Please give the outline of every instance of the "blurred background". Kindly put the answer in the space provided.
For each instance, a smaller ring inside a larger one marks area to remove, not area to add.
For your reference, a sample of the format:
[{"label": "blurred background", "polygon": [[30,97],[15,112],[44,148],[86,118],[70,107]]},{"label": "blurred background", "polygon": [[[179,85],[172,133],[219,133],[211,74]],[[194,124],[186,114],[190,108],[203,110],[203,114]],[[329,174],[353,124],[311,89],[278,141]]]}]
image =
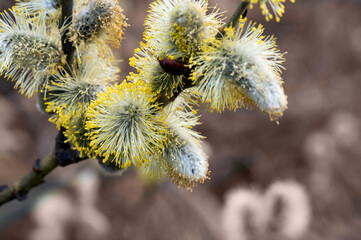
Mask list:
[{"label": "blurred background", "polygon": [[[361,240],[361,106],[361,0],[297,0],[295,4],[286,3],[286,12],[280,23],[266,22],[257,7],[248,12],[248,18],[264,25],[268,35],[275,34],[280,51],[287,52],[283,78],[289,105],[278,125],[256,109],[248,110],[227,111],[221,114],[206,112],[206,106],[201,105],[202,124],[196,128],[205,136],[204,147],[209,156],[211,179],[189,191],[179,189],[165,179],[158,182],[152,182],[140,176],[135,169],[129,169],[120,176],[103,176],[92,160],[64,168],[58,168],[47,177],[45,183],[31,191],[27,201],[8,203],[0,208],[0,239],[11,240],[79,240],[83,239],[156,240],[170,239],[175,240],[258,239]],[[13,90],[13,83],[0,78],[0,184],[11,184],[26,174],[31,168],[34,161],[45,156],[52,150],[57,132],[55,126],[48,122],[47,116],[38,112],[35,107],[36,96],[29,99]],[[131,70],[128,61],[141,40],[149,0],[123,0],[122,4],[130,26],[126,31],[126,39],[116,53],[121,59],[122,79]],[[228,17],[237,6],[237,0],[210,1],[209,7],[217,4]],[[267,221],[261,225],[257,223],[258,213],[268,206],[274,206],[268,212]],[[13,5],[15,1],[0,1],[1,11]],[[238,202],[229,194],[238,192],[240,198]],[[251,197],[258,196],[260,202],[256,207]],[[281,182],[292,183],[287,187],[276,187]]]}]

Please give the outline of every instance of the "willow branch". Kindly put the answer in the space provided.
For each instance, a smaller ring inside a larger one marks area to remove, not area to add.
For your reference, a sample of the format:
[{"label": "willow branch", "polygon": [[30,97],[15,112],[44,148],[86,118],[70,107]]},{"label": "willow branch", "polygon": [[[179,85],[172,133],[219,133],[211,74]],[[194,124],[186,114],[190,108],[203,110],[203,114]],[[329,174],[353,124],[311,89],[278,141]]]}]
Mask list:
[{"label": "willow branch", "polygon": [[241,1],[234,13],[232,15],[224,26],[220,30],[216,36],[216,38],[219,38],[223,36],[224,34],[224,29],[231,26],[235,26],[240,18],[246,11],[250,4],[250,1]]},{"label": "willow branch", "polygon": [[[36,160],[31,171],[19,181],[10,186],[0,186],[0,206],[14,199],[18,199],[20,201],[26,199],[28,193],[33,188],[44,182],[45,177],[57,167],[60,166],[65,166],[85,160],[87,158],[81,158],[78,151],[72,149],[70,143],[65,140],[67,140],[63,133],[63,128],[57,136],[54,150],[42,160]],[[174,60],[166,60],[166,62],[160,63],[164,71],[174,75],[183,75],[183,81],[173,93],[172,97],[167,98],[161,97],[156,100],[163,107],[174,101],[185,89],[195,86],[195,83],[190,78],[191,70],[186,63]],[[59,26],[62,27],[71,22],[73,7],[73,0],[61,0],[62,8],[62,20]],[[75,49],[71,42],[67,39],[67,30],[63,33],[62,40],[62,49],[67,58],[67,65],[70,66],[73,58]],[[240,17],[246,10],[250,3],[248,2],[241,2],[237,9],[226,24],[225,27],[234,26]],[[224,34],[222,28],[216,37],[220,37]]]},{"label": "willow branch", "polygon": [[[68,66],[70,66],[72,62],[73,57],[75,50],[75,48],[72,43],[67,37],[69,30],[70,29],[66,28],[63,34],[61,39],[62,43],[62,47],[63,53],[67,56],[66,59]],[[59,27],[63,27],[68,24],[70,24],[72,20],[73,6],[73,0],[61,0],[62,10],[62,17],[60,22]]]},{"label": "willow branch", "polygon": [[72,149],[70,143],[65,141],[66,139],[63,133],[63,128],[58,134],[56,138],[55,149],[47,156],[43,160],[37,159],[34,163],[31,171],[19,181],[10,186],[4,186],[4,185],[0,187],[0,206],[9,201],[16,199],[20,201],[25,200],[29,191],[33,188],[39,185],[44,182],[44,178],[58,166],[62,166],[62,167],[85,160],[85,158],[81,158],[78,151]]},{"label": "willow branch", "polygon": [[[74,150],[69,143],[63,133],[64,129],[61,129],[57,135],[54,150],[42,160],[39,159],[34,162],[32,170],[19,181],[10,186],[6,186],[4,185],[0,186],[0,206],[14,199],[21,201],[26,199],[28,192],[33,188],[44,182],[44,178],[58,166],[65,166],[85,160],[87,158],[81,158],[78,151]],[[62,8],[62,19],[59,24],[60,29],[71,22],[73,9],[73,0],[61,0]],[[71,42],[67,39],[67,30],[63,32],[62,41],[62,49],[67,58],[67,65],[70,66],[72,61],[75,49]]]},{"label": "willow branch", "polygon": [[3,189],[0,195],[0,206],[9,201],[16,199],[20,201],[26,199],[27,194],[33,187],[37,186],[43,182],[45,176],[58,166],[55,160],[55,152],[53,151],[41,161],[37,160],[35,162],[32,171],[30,172],[19,181],[8,187],[3,185]]}]

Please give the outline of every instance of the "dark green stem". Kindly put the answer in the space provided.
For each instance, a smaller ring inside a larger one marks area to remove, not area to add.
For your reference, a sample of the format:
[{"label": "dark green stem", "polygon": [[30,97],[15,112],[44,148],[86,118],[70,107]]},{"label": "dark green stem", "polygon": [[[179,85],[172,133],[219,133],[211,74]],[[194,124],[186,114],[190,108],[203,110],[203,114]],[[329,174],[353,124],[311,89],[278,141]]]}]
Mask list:
[{"label": "dark green stem", "polygon": [[[63,133],[64,129],[61,129],[57,137],[54,150],[42,160],[39,159],[34,162],[32,170],[19,181],[10,186],[0,186],[0,206],[14,199],[18,199],[20,201],[25,200],[29,191],[33,188],[44,182],[44,178],[58,166],[65,166],[85,160],[86,158],[79,158],[79,152],[71,148],[70,144],[65,137]],[[62,8],[62,20],[60,23],[59,27],[63,27],[67,24],[71,23],[73,7],[73,0],[61,0]],[[67,35],[67,31],[65,31],[62,37],[62,49],[67,58],[68,67],[72,61],[75,49],[70,41],[68,41]]]},{"label": "dark green stem", "polygon": [[241,2],[236,10],[233,14],[229,19],[225,25],[218,33],[216,36],[216,38],[219,38],[224,35],[224,29],[228,27],[233,26],[234,27],[237,23],[240,18],[245,12],[248,7],[249,7],[250,3],[249,1],[241,1]]},{"label": "dark green stem", "polygon": [[4,187],[0,194],[0,206],[9,201],[16,199],[20,201],[26,199],[27,194],[33,187],[37,186],[43,182],[45,176],[55,168],[58,166],[55,159],[55,152],[51,152],[47,157],[40,161],[37,160],[34,164],[32,171],[30,172],[19,181],[8,187]]},{"label": "dark green stem", "polygon": [[[69,31],[67,27],[63,34],[61,39],[62,41],[62,47],[63,53],[67,56],[66,59],[68,65],[70,66],[72,62],[75,50],[75,48],[72,43],[73,42],[69,41],[68,36],[67,36]],[[62,10],[62,19],[60,22],[60,27],[71,24],[72,20],[73,6],[73,0],[61,0]]]},{"label": "dark green stem", "polygon": [[78,151],[72,149],[70,143],[66,141],[66,138],[63,133],[63,129],[61,129],[56,137],[55,148],[51,153],[42,160],[38,159],[33,163],[33,167],[31,171],[19,181],[10,186],[0,186],[0,206],[14,199],[18,199],[20,201],[25,200],[29,191],[33,188],[39,185],[44,182],[44,178],[58,166],[64,167],[87,159],[88,158],[81,158]]}]

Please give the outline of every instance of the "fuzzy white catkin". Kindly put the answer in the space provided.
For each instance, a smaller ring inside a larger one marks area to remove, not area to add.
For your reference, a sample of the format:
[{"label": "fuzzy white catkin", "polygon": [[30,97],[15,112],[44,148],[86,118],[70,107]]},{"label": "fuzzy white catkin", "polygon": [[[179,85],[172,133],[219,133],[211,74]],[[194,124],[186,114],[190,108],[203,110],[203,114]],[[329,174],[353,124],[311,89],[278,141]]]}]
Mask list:
[{"label": "fuzzy white catkin", "polygon": [[[255,78],[247,81],[247,86],[244,90],[252,100],[263,111],[267,113],[277,112],[282,112],[287,104],[287,97],[284,93],[282,86],[276,81],[272,80],[272,75],[267,80]],[[252,74],[248,74],[246,70],[246,76],[252,76]],[[237,82],[238,85],[242,85],[242,82]]]},{"label": "fuzzy white catkin", "polygon": [[60,39],[61,33],[57,26],[47,27],[44,13],[40,12],[36,18],[28,19],[30,12],[25,9],[19,9],[15,7],[4,13],[0,19],[0,74],[15,81],[15,88],[20,88],[20,92],[25,94],[30,97],[39,89],[44,89],[48,82],[49,75],[54,74],[57,70],[64,62],[64,56],[62,52]]},{"label": "fuzzy white catkin", "polygon": [[[84,0],[79,2],[75,1],[74,8],[73,23],[70,29],[69,36],[70,41],[73,41],[76,45],[88,48],[88,44],[92,42],[102,45],[105,43],[111,43],[112,47],[118,48],[120,46],[120,42],[123,37],[124,28],[127,26],[126,19],[122,12],[123,11],[120,7],[117,0]],[[105,53],[110,50],[103,46]]]},{"label": "fuzzy white catkin", "polygon": [[281,200],[284,206],[282,209],[281,218],[281,226],[279,230],[282,235],[291,239],[297,239],[301,237],[307,230],[309,226],[311,218],[311,210],[308,196],[303,186],[297,182],[291,181],[277,181],[270,186],[265,195],[265,209],[269,218],[268,221],[272,221],[272,213],[275,207],[277,200]]},{"label": "fuzzy white catkin", "polygon": [[[294,181],[275,181],[263,195],[259,191],[246,189],[237,189],[227,194],[221,217],[222,221],[224,238],[226,240],[245,240],[250,239],[250,233],[246,227],[251,225],[256,231],[257,236],[269,236],[271,229],[267,228],[275,222],[281,222],[276,231],[278,236],[284,237],[288,239],[300,239],[307,231],[309,227],[311,219],[311,209],[308,195],[304,187],[300,184]],[[278,200],[282,200],[282,205],[280,219],[276,218],[275,214],[276,205]]]},{"label": "fuzzy white catkin", "polygon": [[175,183],[180,186],[182,186],[189,190],[199,182],[202,183],[208,178],[209,171],[208,170],[208,160],[201,147],[197,133],[190,129],[183,127],[174,125],[172,130],[170,132],[170,139],[163,153],[163,155],[160,159],[167,176]]},{"label": "fuzzy white catkin", "polygon": [[216,34],[217,30],[220,26],[221,21],[216,11],[206,14],[207,10],[209,10],[207,1],[185,0],[160,0],[151,4],[150,14],[145,22],[146,30],[144,37],[147,41],[147,46],[155,50],[154,54],[157,56],[167,55],[171,55],[177,58],[188,58],[195,53],[199,51],[206,38]]},{"label": "fuzzy white catkin", "polygon": [[266,216],[265,216],[262,207],[263,202],[262,197],[257,191],[245,189],[236,189],[226,195],[225,204],[222,210],[221,221],[222,219],[222,227],[225,240],[248,240],[248,235],[246,227],[248,225],[247,220],[251,221],[252,227],[261,232],[263,228],[264,230]]},{"label": "fuzzy white catkin", "polygon": [[209,102],[211,108],[220,112],[226,109],[235,109],[239,107],[256,106],[265,113],[269,115],[272,120],[276,120],[283,115],[283,111],[287,108],[287,97],[283,91],[282,82],[280,75],[283,68],[281,64],[284,60],[283,55],[277,48],[275,38],[271,36],[263,36],[264,30],[262,26],[251,22],[246,25],[244,19],[239,27],[226,29],[226,34],[220,39],[211,39],[208,45],[203,46],[203,52],[198,56],[192,59],[192,64],[194,68],[192,74],[192,78],[197,84],[197,90],[201,95],[202,101]]},{"label": "fuzzy white catkin", "polygon": [[[197,180],[204,178],[206,176],[208,169],[208,163],[207,158],[203,152],[199,144],[196,143],[189,137],[186,138],[180,137],[182,139],[176,139],[166,148],[165,153],[165,158],[168,163],[172,166],[174,172],[183,175],[187,178]],[[180,140],[182,142],[179,145]]]},{"label": "fuzzy white catkin", "polygon": [[202,136],[197,132],[193,130],[193,127],[199,124],[197,115],[185,101],[184,96],[182,96],[177,98],[176,102],[166,107],[167,113],[165,123],[166,121],[168,127],[167,134],[167,141],[160,155],[152,158],[143,166],[143,173],[152,177],[160,179],[165,174],[170,180],[179,185],[184,187],[189,190],[198,183],[203,183],[208,177],[208,160],[206,155],[203,151],[201,144],[201,140]]},{"label": "fuzzy white catkin", "polygon": [[152,104],[153,98],[152,94],[143,81],[138,81],[133,83],[124,81],[122,84],[110,87],[103,93],[99,94],[97,100],[93,101],[87,111],[87,118],[86,129],[90,131],[91,141],[90,145],[93,149],[95,154],[104,158],[104,162],[111,160],[115,161],[116,165],[123,168],[131,164],[142,165],[154,154],[161,150],[166,140],[166,125],[161,120],[163,112],[156,110],[156,106]]},{"label": "fuzzy white catkin", "polygon": [[73,26],[77,31],[79,36],[82,40],[86,41],[99,34],[102,29],[103,24],[104,20],[110,18],[112,9],[114,5],[115,5],[113,1],[98,1],[94,0],[89,2],[89,4],[83,7],[80,11],[78,15],[75,19]]}]

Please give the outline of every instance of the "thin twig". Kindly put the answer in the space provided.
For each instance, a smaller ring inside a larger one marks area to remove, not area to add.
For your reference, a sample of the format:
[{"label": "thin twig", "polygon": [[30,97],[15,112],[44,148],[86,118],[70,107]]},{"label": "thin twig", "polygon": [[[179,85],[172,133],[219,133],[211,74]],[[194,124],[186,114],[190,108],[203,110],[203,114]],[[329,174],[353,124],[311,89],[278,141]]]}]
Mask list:
[{"label": "thin twig", "polygon": [[223,36],[224,34],[224,29],[231,26],[234,27],[238,21],[239,19],[245,12],[249,6],[250,5],[250,1],[241,1],[239,5],[233,14],[229,19],[225,25],[218,33],[216,36],[216,38],[219,38]]},{"label": "thin twig", "polygon": [[0,187],[0,206],[9,201],[16,199],[20,201],[25,200],[29,191],[33,188],[44,182],[44,178],[52,171],[59,166],[63,167],[88,159],[79,157],[79,152],[71,148],[71,144],[65,141],[66,139],[63,133],[63,129],[61,129],[56,137],[55,150],[51,152],[51,153],[42,160],[38,159],[33,163],[33,167],[31,171],[24,177],[19,181],[10,186],[4,186]]},{"label": "thin twig", "polygon": [[[69,28],[66,28],[66,29],[63,34],[61,39],[62,43],[62,48],[63,52],[67,57],[66,56],[67,66],[71,66],[73,59],[75,48],[70,40],[69,42],[68,36]],[[72,19],[73,7],[73,0],[61,0],[62,10],[62,18],[60,22],[59,27],[63,27],[68,24],[71,24]]]},{"label": "thin twig", "polygon": [[[79,152],[71,148],[71,144],[67,142],[63,133],[64,129],[61,129],[57,135],[54,150],[42,160],[39,159],[34,162],[32,170],[19,181],[10,186],[0,186],[0,206],[14,199],[25,200],[29,191],[43,182],[46,175],[59,166],[65,166],[85,160],[86,158],[79,158]],[[73,10],[73,0],[61,0],[62,10],[62,19],[59,24],[60,29],[71,22]],[[70,66],[72,61],[75,49],[71,42],[67,39],[67,31],[64,31],[62,38],[62,49],[67,58],[67,65]]]},{"label": "thin twig", "polygon": [[26,195],[33,187],[37,186],[43,182],[45,176],[55,168],[58,166],[55,160],[55,153],[51,152],[47,157],[40,161],[35,161],[32,171],[28,173],[25,177],[11,186],[5,188],[1,191],[0,196],[0,206],[9,201],[16,199],[20,201],[26,199]]}]

